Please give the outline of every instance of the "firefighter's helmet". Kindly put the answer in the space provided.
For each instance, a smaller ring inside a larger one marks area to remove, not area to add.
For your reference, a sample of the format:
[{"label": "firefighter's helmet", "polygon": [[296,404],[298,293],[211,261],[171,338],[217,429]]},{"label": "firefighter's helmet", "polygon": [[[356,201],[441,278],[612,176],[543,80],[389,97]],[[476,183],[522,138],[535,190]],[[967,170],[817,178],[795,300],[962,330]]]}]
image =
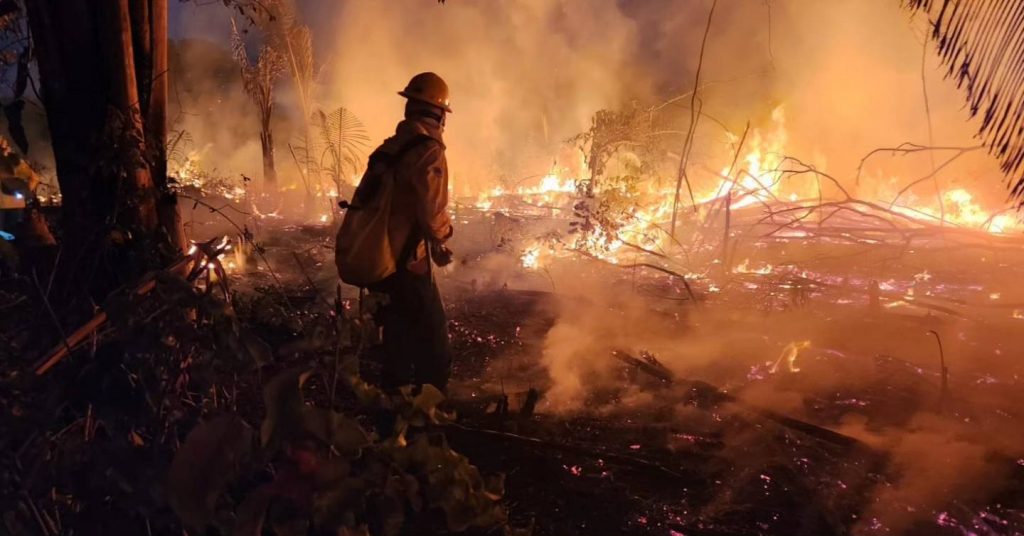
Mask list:
[{"label": "firefighter's helmet", "polygon": [[449,113],[453,112],[449,105],[449,90],[447,85],[441,77],[432,72],[425,72],[416,75],[411,79],[404,90],[398,94],[408,99],[427,103],[440,108]]}]

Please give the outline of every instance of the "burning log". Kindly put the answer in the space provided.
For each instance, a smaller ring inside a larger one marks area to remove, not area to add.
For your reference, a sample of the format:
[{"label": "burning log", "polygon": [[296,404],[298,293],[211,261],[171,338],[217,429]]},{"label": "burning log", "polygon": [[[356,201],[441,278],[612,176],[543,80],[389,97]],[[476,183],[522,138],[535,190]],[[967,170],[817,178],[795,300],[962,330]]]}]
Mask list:
[{"label": "burning log", "polygon": [[620,351],[614,351],[612,356],[626,364],[650,374],[665,383],[681,386],[686,389],[691,397],[703,404],[714,406],[727,403],[733,404],[744,410],[788,428],[822,441],[846,448],[868,448],[858,440],[832,430],[752,405],[703,381],[695,380],[678,379],[667,369],[648,360],[642,360]]}]

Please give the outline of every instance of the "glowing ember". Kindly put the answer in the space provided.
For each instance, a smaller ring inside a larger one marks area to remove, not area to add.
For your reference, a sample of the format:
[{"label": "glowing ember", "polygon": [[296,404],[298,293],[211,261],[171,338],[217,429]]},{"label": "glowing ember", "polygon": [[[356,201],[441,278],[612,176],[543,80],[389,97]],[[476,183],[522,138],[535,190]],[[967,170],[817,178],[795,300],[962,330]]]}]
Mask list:
[{"label": "glowing ember", "polygon": [[751,267],[749,259],[745,259],[733,269],[733,273],[754,274],[769,274],[773,272],[773,267],[770,263],[759,267]]},{"label": "glowing ember", "polygon": [[539,261],[540,253],[540,245],[534,245],[527,248],[520,257],[522,266],[528,269],[536,269],[540,267]]}]

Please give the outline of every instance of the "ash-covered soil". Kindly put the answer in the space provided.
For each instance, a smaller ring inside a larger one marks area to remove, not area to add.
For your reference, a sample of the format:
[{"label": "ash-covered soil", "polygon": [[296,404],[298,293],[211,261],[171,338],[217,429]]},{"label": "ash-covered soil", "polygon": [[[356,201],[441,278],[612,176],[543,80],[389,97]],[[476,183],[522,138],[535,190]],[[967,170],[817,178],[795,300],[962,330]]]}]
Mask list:
[{"label": "ash-covered soil", "polygon": [[[446,432],[453,446],[486,472],[505,472],[509,510],[515,525],[535,524],[535,534],[738,535],[907,534],[1017,534],[1024,530],[1024,457],[1019,456],[1021,369],[1017,289],[1009,285],[1021,255],[1005,250],[915,251],[879,266],[842,260],[850,252],[831,250],[824,256],[805,246],[766,246],[742,270],[725,277],[705,273],[691,278],[699,301],[688,300],[671,276],[566,258],[540,272],[518,270],[516,254],[472,234],[487,234],[473,226],[454,268],[440,274],[455,355],[450,404],[461,417]],[[271,346],[275,362],[227,381],[221,391],[235,410],[257,419],[262,410],[258,386],[275,371],[297,364],[332,363],[329,314],[338,295],[329,226],[278,227],[260,232],[262,252],[240,256],[230,281],[239,318]],[[31,490],[19,465],[37,457],[41,437],[51,442],[81,425],[77,410],[88,411],[90,397],[118,386],[73,391],[72,405],[62,405],[50,424],[34,412],[81,385],[81,374],[67,375],[92,358],[79,354],[47,384],[25,381],[25,369],[48,345],[37,334],[51,328],[43,310],[32,311],[19,286],[4,289],[4,306],[24,314],[3,316],[5,442],[8,480]],[[330,400],[327,374],[313,378],[307,388],[314,403]],[[540,395],[533,411],[522,409],[532,388]],[[787,345],[806,340],[811,343],[787,359]],[[342,302],[354,305],[354,289],[341,288]],[[135,404],[106,398],[111,406]],[[580,387],[566,399],[567,384]],[[791,269],[776,261],[786,255]]]}]

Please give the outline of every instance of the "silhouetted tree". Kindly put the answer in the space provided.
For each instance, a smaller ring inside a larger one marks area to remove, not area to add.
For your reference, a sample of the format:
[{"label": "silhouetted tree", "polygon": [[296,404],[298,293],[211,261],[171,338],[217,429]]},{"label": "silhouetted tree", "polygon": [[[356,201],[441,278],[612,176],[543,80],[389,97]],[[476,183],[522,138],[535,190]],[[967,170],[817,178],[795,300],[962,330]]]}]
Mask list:
[{"label": "silhouetted tree", "polygon": [[168,186],[165,149],[167,128],[167,0],[30,0],[26,6],[56,166],[57,176],[63,198],[61,272],[64,290],[88,290],[99,296],[160,261],[159,251],[169,255],[185,246],[175,196]]}]

